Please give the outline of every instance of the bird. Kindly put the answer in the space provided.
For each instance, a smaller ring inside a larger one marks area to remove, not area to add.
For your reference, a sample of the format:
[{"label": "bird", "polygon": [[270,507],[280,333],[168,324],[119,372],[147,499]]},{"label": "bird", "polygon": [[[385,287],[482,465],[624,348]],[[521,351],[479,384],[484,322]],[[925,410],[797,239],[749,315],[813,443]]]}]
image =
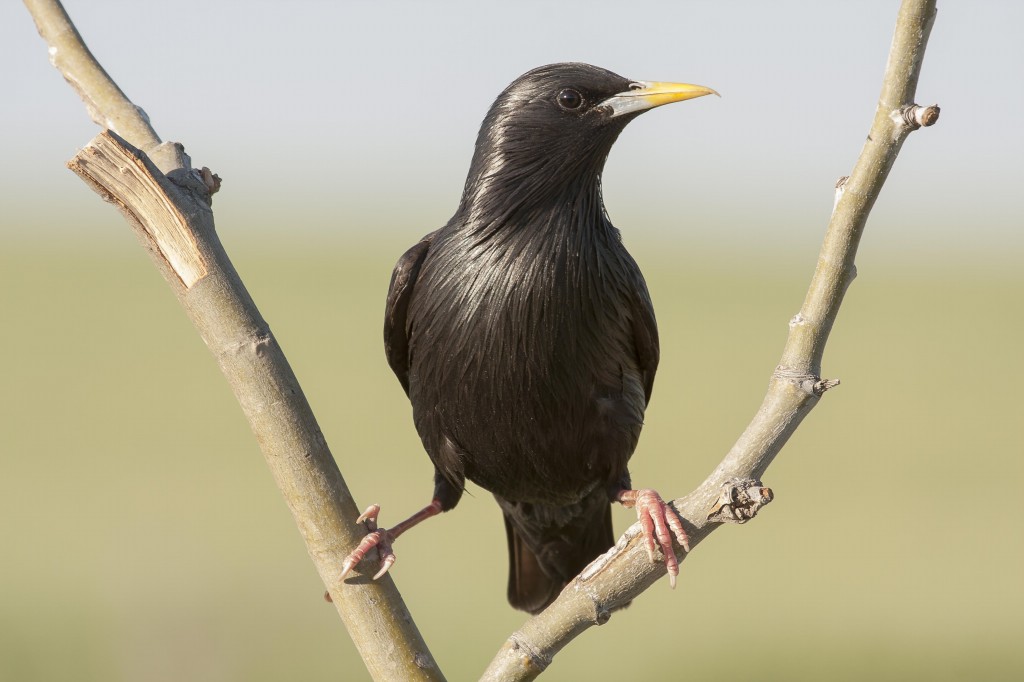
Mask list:
[{"label": "bird", "polygon": [[679,570],[672,539],[688,551],[688,539],[678,514],[651,488],[633,489],[628,464],[638,442],[659,361],[659,337],[652,303],[643,275],[610,220],[602,198],[601,174],[612,145],[629,122],[652,107],[718,93],[699,85],[632,80],[585,63],[559,63],[534,68],[516,79],[496,98],[481,124],[461,201],[451,219],[407,250],[394,267],[385,307],[384,338],[387,361],[411,401],[414,425],[435,469],[432,502],[394,527],[377,528],[380,505],[372,505],[358,518],[370,531],[342,563],[342,579],[377,546],[380,578],[395,563],[394,540],[410,528],[457,505],[469,480],[492,494],[503,512],[509,555],[508,600],[513,607],[534,614],[546,608],[578,573],[614,544],[610,503],[636,508],[651,561],[660,553],[673,587]]}]

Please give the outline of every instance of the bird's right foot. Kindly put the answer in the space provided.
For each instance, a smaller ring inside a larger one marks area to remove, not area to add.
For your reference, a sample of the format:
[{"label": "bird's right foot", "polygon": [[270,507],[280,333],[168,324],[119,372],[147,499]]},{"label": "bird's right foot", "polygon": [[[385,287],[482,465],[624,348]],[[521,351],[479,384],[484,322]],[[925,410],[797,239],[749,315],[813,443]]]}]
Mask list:
[{"label": "bird's right foot", "polygon": [[343,580],[354,567],[361,562],[372,548],[377,547],[380,560],[380,570],[372,577],[375,580],[386,574],[397,559],[391,544],[403,533],[426,519],[441,513],[443,509],[441,501],[435,498],[425,507],[415,514],[390,529],[377,529],[376,522],[381,507],[376,504],[371,505],[357,518],[356,523],[366,522],[369,532],[343,562],[342,571],[339,580]]},{"label": "bird's right foot", "polygon": [[357,518],[356,523],[368,522],[368,527],[372,530],[361,541],[357,547],[348,555],[343,563],[342,572],[339,579],[343,580],[352,569],[364,559],[366,555],[373,547],[377,547],[380,560],[380,569],[372,578],[376,580],[385,574],[395,562],[397,558],[392,548],[393,537],[389,529],[376,529],[376,520],[380,510],[380,505],[372,504]]}]

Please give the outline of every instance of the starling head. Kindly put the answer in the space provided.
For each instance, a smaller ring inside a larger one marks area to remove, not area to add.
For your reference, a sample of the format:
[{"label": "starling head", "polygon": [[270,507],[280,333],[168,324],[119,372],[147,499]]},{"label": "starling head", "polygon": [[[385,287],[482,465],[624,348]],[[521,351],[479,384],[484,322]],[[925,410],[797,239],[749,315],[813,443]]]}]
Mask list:
[{"label": "starling head", "polygon": [[574,185],[599,185],[600,174],[611,147],[626,124],[644,111],[664,104],[717,93],[710,88],[687,84],[633,81],[601,68],[582,63],[559,63],[533,69],[513,81],[495,100],[482,124],[463,198],[464,207],[485,200],[495,193],[506,199],[521,202],[561,196]]}]

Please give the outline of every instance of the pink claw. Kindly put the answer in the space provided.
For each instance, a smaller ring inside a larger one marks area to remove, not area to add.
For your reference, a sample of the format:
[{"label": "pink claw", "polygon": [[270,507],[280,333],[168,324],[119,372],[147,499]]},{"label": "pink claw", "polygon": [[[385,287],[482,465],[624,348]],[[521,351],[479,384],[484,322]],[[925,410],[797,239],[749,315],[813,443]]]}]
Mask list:
[{"label": "pink claw", "polygon": [[339,579],[343,580],[352,569],[364,559],[366,555],[373,547],[377,547],[381,563],[381,568],[372,578],[376,580],[384,575],[396,561],[396,556],[392,549],[390,531],[386,530],[376,530],[366,535],[359,544],[346,558],[343,564],[342,571]]},{"label": "pink claw", "polygon": [[356,519],[356,523],[361,523],[370,520],[376,522],[380,509],[380,504],[372,504]]}]

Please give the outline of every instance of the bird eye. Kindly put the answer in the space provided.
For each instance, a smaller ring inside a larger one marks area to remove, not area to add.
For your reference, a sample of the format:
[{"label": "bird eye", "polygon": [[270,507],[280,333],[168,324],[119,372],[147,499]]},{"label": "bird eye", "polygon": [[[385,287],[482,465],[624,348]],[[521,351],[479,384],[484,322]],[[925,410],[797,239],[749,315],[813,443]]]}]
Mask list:
[{"label": "bird eye", "polygon": [[557,102],[563,109],[572,110],[578,109],[583,103],[583,97],[578,91],[571,89],[564,89],[557,95]]}]

